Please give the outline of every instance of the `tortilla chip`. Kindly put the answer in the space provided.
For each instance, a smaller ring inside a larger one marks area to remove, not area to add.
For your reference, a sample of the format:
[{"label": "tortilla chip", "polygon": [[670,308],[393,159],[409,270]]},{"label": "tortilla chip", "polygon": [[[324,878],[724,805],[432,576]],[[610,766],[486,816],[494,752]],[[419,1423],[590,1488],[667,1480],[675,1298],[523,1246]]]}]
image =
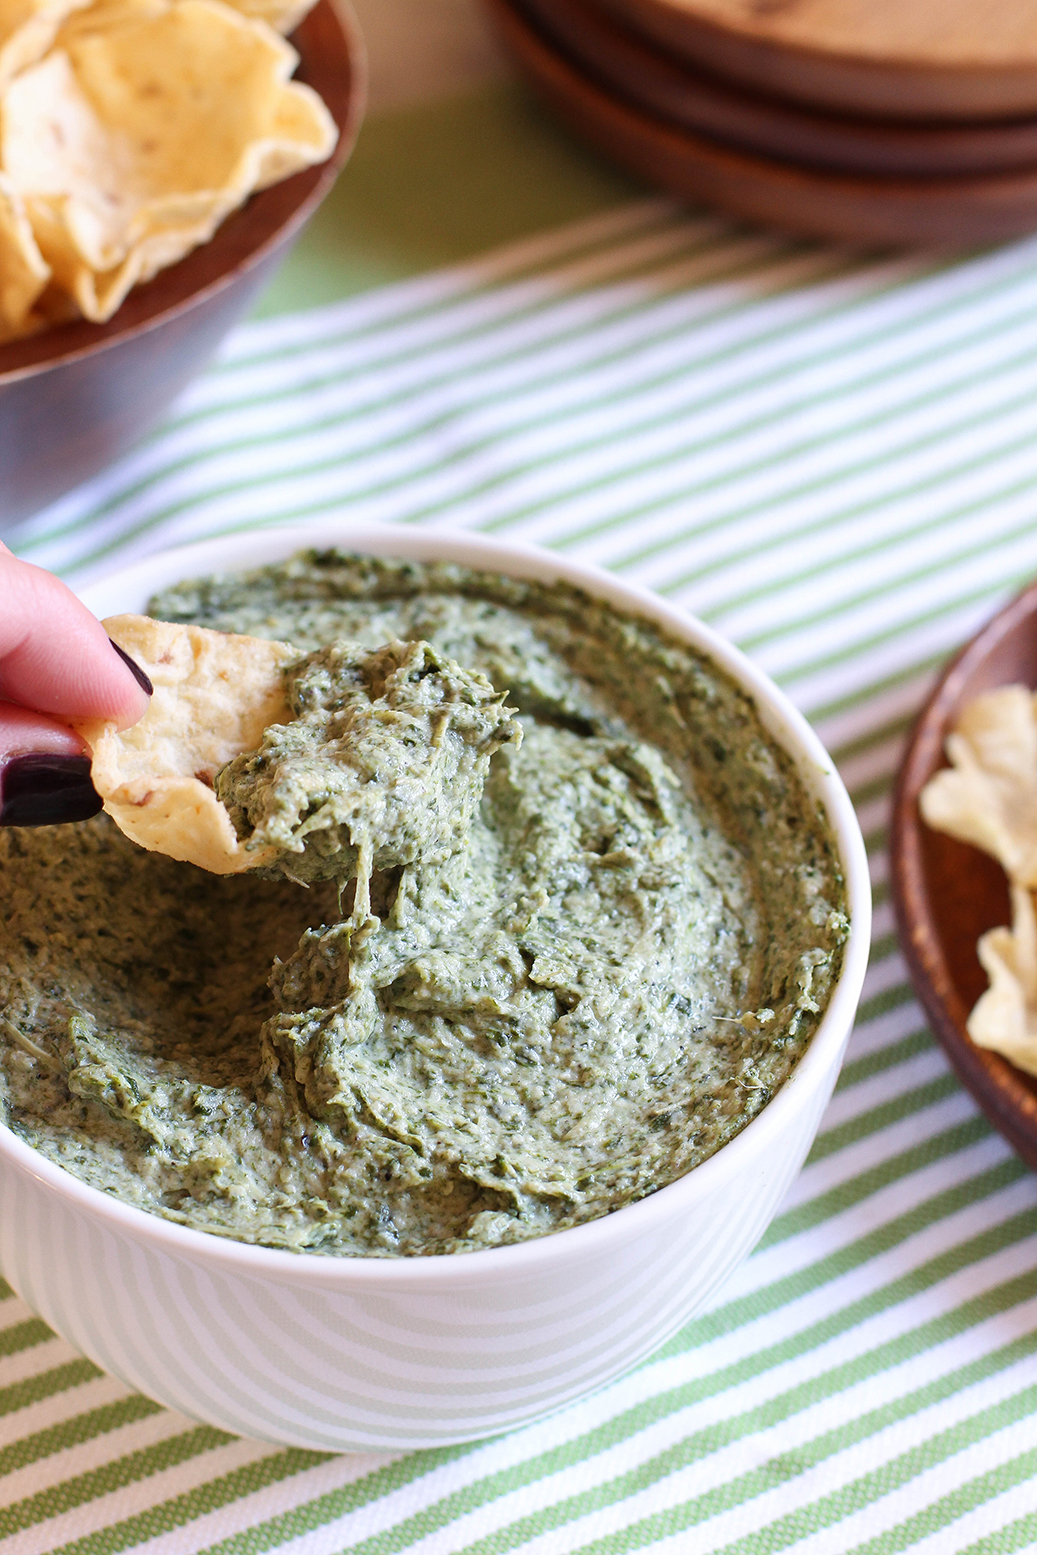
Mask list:
[{"label": "tortilla chip", "polygon": [[920,809],[928,824],[985,850],[1000,862],[1010,881],[1013,919],[1012,928],[998,927],[981,936],[976,952],[991,984],[970,1013],[966,1030],[977,1045],[999,1052],[1018,1067],[1037,1076],[1037,927],[1032,890],[1037,888],[1037,698],[1026,686],[1012,685],[979,696],[964,709],[946,747],[954,767],[936,773],[920,794]]},{"label": "tortilla chip", "polygon": [[[58,47],[64,47],[68,41],[90,32],[106,31],[145,16],[158,14],[168,9],[173,0],[92,0],[77,0],[85,8],[69,16],[58,32],[56,42]],[[316,0],[222,0],[229,8],[250,20],[261,21],[282,35],[288,35],[313,6]]]},{"label": "tortilla chip", "polygon": [[0,160],[23,199],[41,254],[86,316],[99,322],[111,316],[132,285],[147,279],[211,237],[220,223],[254,191],[328,157],[338,136],[335,123],[315,91],[289,79],[299,59],[294,50],[262,22],[251,21],[218,0],[177,0],[156,10],[153,0],[111,0],[103,9],[104,27],[92,27],[86,15],[62,32],[62,46],[16,78],[0,98]]},{"label": "tortilla chip", "polygon": [[80,314],[94,322],[103,322],[111,317],[134,285],[149,280],[161,269],[176,262],[194,247],[210,240],[221,218],[210,205],[206,216],[190,224],[176,212],[170,212],[172,227],[165,233],[155,219],[147,240],[134,247],[122,262],[106,270],[96,270],[86,263],[60,203],[30,197],[26,203],[33,232],[41,250],[46,256],[55,280],[75,303]]},{"label": "tortilla chip", "polygon": [[34,313],[35,305],[49,282],[51,273],[38,248],[23,203],[5,175],[0,171],[0,342],[31,333],[43,323]]},{"label": "tortilla chip", "polygon": [[0,92],[20,72],[40,60],[51,46],[61,23],[75,9],[87,4],[90,0],[0,0]]},{"label": "tortilla chip", "polygon": [[312,7],[316,0],[225,0],[234,8],[250,19],[263,21],[282,35],[289,35]]},{"label": "tortilla chip", "polygon": [[169,8],[170,0],[95,0],[91,3],[86,4],[68,15],[63,21],[54,40],[55,47],[64,50],[83,37],[92,33],[111,31],[115,28],[162,14]]},{"label": "tortilla chip", "polygon": [[76,726],[91,751],[93,780],[107,811],[125,834],[140,845],[221,875],[256,868],[279,854],[278,848],[249,849],[239,841],[230,817],[211,788],[216,772],[233,757],[259,746],[266,726],[292,719],[285,699],[281,666],[297,652],[284,643],[159,622],[143,616],[123,615],[103,622],[110,636],[147,672],[155,689],[148,711],[138,723],[120,732],[110,723],[81,723]]},{"label": "tortilla chip", "polygon": [[1012,886],[1013,924],[1011,931],[1001,926],[983,935],[978,944],[979,958],[990,980],[990,988],[979,999],[967,1022],[968,1033],[976,1045],[997,1051],[1026,1072],[1037,1075],[1037,922],[1032,895],[1025,887]]},{"label": "tortilla chip", "polygon": [[984,694],[968,705],[947,742],[947,752],[954,766],[937,773],[924,788],[920,797],[921,812],[928,824],[979,847],[999,860],[1012,882],[1037,889],[1037,700],[1026,687],[1015,685]]}]

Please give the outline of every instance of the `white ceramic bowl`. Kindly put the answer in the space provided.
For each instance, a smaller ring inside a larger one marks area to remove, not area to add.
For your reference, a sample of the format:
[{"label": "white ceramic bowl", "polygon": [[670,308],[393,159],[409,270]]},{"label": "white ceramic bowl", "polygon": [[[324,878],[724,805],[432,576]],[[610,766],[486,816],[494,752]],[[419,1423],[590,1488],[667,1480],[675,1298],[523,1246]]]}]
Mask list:
[{"label": "white ceramic bowl", "polygon": [[9,1282],[47,1323],[100,1366],[158,1401],[230,1431],[302,1447],[333,1450],[410,1449],[477,1439],[544,1415],[630,1369],[685,1323],[750,1251],[769,1223],[808,1152],[838,1072],[865,974],[870,928],[870,891],[864,846],[850,801],[829,759],[807,724],[771,682],[717,635],[650,594],[541,551],[440,532],[352,525],[342,520],[222,538],[154,556],[82,591],[98,616],[142,608],[152,591],[185,577],[278,561],[299,547],[336,545],[376,554],[452,560],[518,576],[568,580],[624,609],[650,618],[720,663],[754,698],[765,726],[793,758],[830,819],[845,871],[852,924],[842,972],[809,1050],[771,1103],[717,1154],[674,1183],[607,1217],[533,1241],[462,1255],[393,1260],[298,1255],[238,1243],[184,1228],[117,1202],[49,1163],[0,1126],[0,1266]]}]

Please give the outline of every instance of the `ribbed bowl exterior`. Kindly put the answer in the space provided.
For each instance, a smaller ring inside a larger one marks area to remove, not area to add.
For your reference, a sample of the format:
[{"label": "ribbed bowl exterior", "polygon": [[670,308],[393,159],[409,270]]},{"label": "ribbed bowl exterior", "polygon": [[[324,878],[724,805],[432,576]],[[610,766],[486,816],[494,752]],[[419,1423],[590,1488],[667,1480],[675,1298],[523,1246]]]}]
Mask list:
[{"label": "ribbed bowl exterior", "polygon": [[605,574],[525,547],[498,544],[476,537],[342,522],[261,531],[166,552],[91,586],[82,597],[99,616],[143,608],[151,592],[177,579],[280,559],[302,546],[339,545],[367,553],[453,561],[519,576],[566,579],[626,609],[643,613],[713,657],[755,698],[762,720],[795,760],[829,817],[841,852],[851,916],[843,969],[809,1049],[773,1101],[717,1154],[678,1181],[602,1219],[534,1241],[452,1257],[389,1259],[295,1256],[191,1231],[119,1203],[47,1162],[0,1124],[0,1271],[47,1324],[104,1369],[163,1404],[234,1433],[317,1450],[404,1450],[478,1439],[543,1416],[617,1377],[648,1356],[700,1308],[759,1241],[809,1150],[838,1073],[863,981],[871,929],[867,858],[850,801],[813,731],[764,676],[708,628]]},{"label": "ribbed bowl exterior", "polygon": [[502,1262],[481,1273],[482,1255],[455,1256],[456,1272],[432,1291],[416,1288],[412,1268],[387,1261],[363,1287],[342,1289],[341,1260],[329,1260],[329,1283],[246,1273],[189,1250],[170,1252],[85,1212],[30,1169],[6,1164],[0,1179],[0,1266],[9,1282],[46,1323],[99,1365],[154,1399],[228,1431],[308,1448],[339,1451],[416,1448],[480,1438],[544,1415],[627,1371],[676,1332],[747,1255],[770,1221],[811,1143],[838,1064],[778,1134],[690,1208],[678,1203],[638,1236],[586,1241],[577,1231],[544,1240],[545,1257],[533,1269],[502,1278]]}]

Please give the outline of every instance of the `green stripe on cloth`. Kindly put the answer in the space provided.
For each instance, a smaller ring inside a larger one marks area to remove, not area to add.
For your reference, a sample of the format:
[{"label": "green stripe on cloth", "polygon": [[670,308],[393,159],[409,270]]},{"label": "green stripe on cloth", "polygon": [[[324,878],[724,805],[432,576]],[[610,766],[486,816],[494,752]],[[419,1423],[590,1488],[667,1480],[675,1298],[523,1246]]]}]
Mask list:
[{"label": "green stripe on cloth", "polygon": [[45,1370],[6,1387],[0,1386],[0,1417],[18,1412],[39,1401],[73,1388],[102,1375],[98,1368],[84,1358],[52,1369]]},{"label": "green stripe on cloth", "polygon": [[8,1356],[43,1342],[51,1337],[50,1331],[44,1323],[34,1318],[13,1325],[0,1331],[0,1356]]},{"label": "green stripe on cloth", "polygon": [[795,1236],[846,1210],[875,1192],[946,1156],[968,1147],[987,1137],[991,1126],[981,1117],[972,1117],[963,1123],[948,1129],[856,1176],[849,1183],[841,1184],[817,1198],[777,1216],[760,1244],[761,1249],[773,1245],[787,1237]]},{"label": "green stripe on cloth", "polygon": [[228,1435],[206,1426],[201,1426],[139,1452],[127,1455],[106,1464],[102,1469],[61,1483],[22,1501],[0,1508],[0,1538],[69,1509],[104,1493],[165,1469],[186,1459],[232,1440]]},{"label": "green stripe on cloth", "polygon": [[55,1548],[52,1555],[114,1555],[158,1534],[183,1526],[200,1515],[304,1470],[323,1460],[324,1455],[295,1449],[272,1455],[233,1473],[210,1481],[190,1493],[152,1507],[137,1516]]},{"label": "green stripe on cloth", "polygon": [[66,1419],[47,1429],[17,1440],[0,1449],[0,1477],[56,1452],[119,1428],[160,1411],[161,1406],[139,1395],[132,1395],[115,1403]]},{"label": "green stripe on cloth", "polygon": [[[994,1534],[983,1538],[961,1549],[961,1555],[1014,1555],[1018,1551],[1032,1547],[1037,1540],[1037,1511],[1022,1517],[1000,1529]],[[1032,1476],[1032,1467],[1027,1454],[1022,1463],[1021,1480]],[[913,1540],[910,1534],[900,1543],[899,1549],[907,1548]],[[1003,1488],[1004,1474],[998,1474],[998,1489]],[[925,1532],[930,1532],[927,1508]]]},{"label": "green stripe on cloth", "polygon": [[841,1091],[886,1069],[932,1047],[932,1038],[926,1029],[919,1029],[889,1048],[862,1057],[844,1064],[836,1089]]}]

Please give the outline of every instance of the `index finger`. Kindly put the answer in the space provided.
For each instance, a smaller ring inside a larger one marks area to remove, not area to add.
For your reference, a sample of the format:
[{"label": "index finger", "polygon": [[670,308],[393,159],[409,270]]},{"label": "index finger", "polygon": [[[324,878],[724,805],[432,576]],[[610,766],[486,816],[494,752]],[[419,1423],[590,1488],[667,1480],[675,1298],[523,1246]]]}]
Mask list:
[{"label": "index finger", "polygon": [[100,623],[62,582],[43,569],[20,560],[0,543],[0,700],[61,719],[100,718],[124,727],[141,718],[148,704],[146,678],[120,656]]}]

